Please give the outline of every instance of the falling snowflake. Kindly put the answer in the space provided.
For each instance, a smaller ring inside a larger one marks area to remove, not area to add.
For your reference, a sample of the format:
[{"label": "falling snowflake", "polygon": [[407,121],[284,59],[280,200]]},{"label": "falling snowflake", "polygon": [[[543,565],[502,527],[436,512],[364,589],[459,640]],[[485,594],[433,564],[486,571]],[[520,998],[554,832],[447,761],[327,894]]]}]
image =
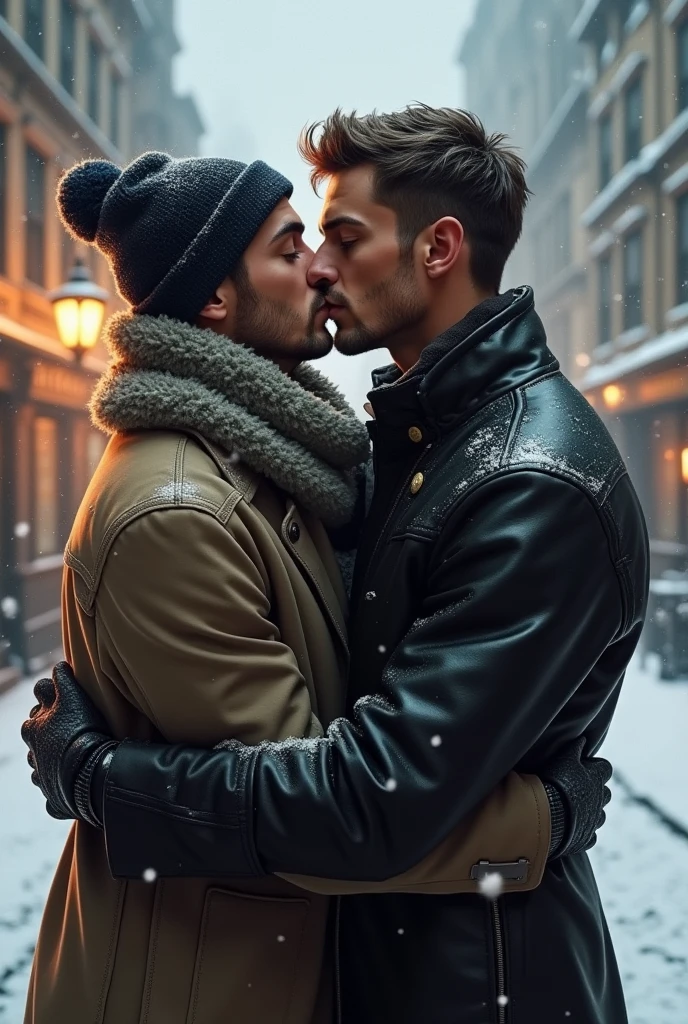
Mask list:
[{"label": "falling snowflake", "polygon": [[285,936],[283,935],[278,935],[277,937],[277,941],[281,943],[285,941]]},{"label": "falling snowflake", "polygon": [[403,935],[404,933],[404,929],[402,928],[397,929],[397,931],[398,935]]},{"label": "falling snowflake", "polygon": [[509,999],[507,995],[501,995],[497,997],[497,1002],[500,1007],[504,1007],[508,1005]]},{"label": "falling snowflake", "polygon": [[14,536],[19,538],[23,538],[29,535],[30,531],[30,524],[26,522],[18,522],[14,528]]},{"label": "falling snowflake", "polygon": [[6,619],[13,619],[17,616],[19,609],[19,604],[16,598],[9,596],[4,598],[0,604],[0,609]]},{"label": "falling snowflake", "polygon": [[620,293],[615,293],[613,297],[615,302],[621,302],[623,299],[623,295]]},{"label": "falling snowflake", "polygon": [[237,451],[233,451],[230,455],[228,460],[231,465],[235,465],[239,463],[241,459],[240,455]]},{"label": "falling snowflake", "polygon": [[547,28],[547,22],[543,20],[537,20],[534,24],[534,28],[538,31],[545,31]]},{"label": "falling snowflake", "polygon": [[503,880],[501,875],[496,872],[484,874],[486,875],[478,881],[478,889],[481,894],[488,898],[493,899],[497,898],[503,892]]},{"label": "falling snowflake", "polygon": [[386,781],[385,786],[386,790],[390,792],[394,791],[397,787],[397,783],[395,779],[390,778]]},{"label": "falling snowflake", "polygon": [[378,646],[378,652],[381,654],[385,654],[387,649],[386,646],[382,644]]},{"label": "falling snowflake", "polygon": [[142,876],[144,881],[148,883],[153,883],[157,877],[157,873],[155,869],[151,867],[145,869]]},{"label": "falling snowflake", "polygon": [[442,739],[440,735],[437,734],[432,736],[430,742],[433,747],[438,747],[442,744]]}]

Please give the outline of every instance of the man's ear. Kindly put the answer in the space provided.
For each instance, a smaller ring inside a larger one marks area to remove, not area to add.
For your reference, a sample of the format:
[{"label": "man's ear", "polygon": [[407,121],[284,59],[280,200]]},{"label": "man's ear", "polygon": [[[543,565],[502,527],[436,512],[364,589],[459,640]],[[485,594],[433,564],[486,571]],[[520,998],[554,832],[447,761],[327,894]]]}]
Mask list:
[{"label": "man's ear", "polygon": [[429,277],[436,279],[442,277],[454,267],[464,247],[465,234],[462,224],[454,217],[443,217],[428,228],[429,236],[425,247],[424,262],[426,271]]},{"label": "man's ear", "polygon": [[198,320],[209,320],[215,322],[219,322],[225,320],[229,311],[226,297],[221,290],[217,290],[198,314]]}]

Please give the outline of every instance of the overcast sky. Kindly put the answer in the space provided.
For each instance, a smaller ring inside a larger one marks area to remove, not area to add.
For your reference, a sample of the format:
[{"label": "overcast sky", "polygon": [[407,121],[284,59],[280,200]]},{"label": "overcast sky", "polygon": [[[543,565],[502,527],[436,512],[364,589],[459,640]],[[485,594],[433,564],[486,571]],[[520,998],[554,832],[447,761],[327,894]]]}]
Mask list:
[{"label": "overcast sky", "polygon": [[[319,239],[316,226],[320,204],[307,182],[307,169],[298,156],[295,143],[303,124],[322,118],[337,106],[361,111],[397,109],[417,100],[436,105],[462,105],[463,83],[456,56],[463,33],[471,21],[477,0],[355,0],[329,5],[308,0],[177,0],[177,31],[184,50],[176,60],[176,83],[180,91],[193,93],[207,128],[201,152],[248,161],[261,157],[295,182],[293,204],[307,224],[306,240],[314,246]],[[346,358],[334,354],[321,364],[336,379],[358,410],[368,389],[370,368],[389,361],[383,352],[366,357]]]}]

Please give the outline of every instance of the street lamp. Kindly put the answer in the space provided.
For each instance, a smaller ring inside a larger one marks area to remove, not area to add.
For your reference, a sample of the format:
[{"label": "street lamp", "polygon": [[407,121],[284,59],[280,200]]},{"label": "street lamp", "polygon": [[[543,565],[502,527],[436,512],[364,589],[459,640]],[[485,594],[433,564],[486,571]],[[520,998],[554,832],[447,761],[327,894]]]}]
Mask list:
[{"label": "street lamp", "polygon": [[76,361],[80,363],[84,353],[92,349],[98,341],[106,303],[109,297],[108,292],[93,282],[89,271],[81,259],[77,257],[68,281],[48,294],[48,299],[52,302],[59,338],[66,348],[74,351]]}]

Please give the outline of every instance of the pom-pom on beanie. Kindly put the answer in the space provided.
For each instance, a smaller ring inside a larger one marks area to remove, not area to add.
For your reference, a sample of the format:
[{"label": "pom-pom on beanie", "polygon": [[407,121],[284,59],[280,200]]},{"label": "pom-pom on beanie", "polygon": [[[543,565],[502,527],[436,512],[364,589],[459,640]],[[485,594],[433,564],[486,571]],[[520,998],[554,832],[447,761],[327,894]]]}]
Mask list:
[{"label": "pom-pom on beanie", "polygon": [[248,245],[282,198],[291,196],[293,186],[286,178],[260,160],[247,164],[222,158],[205,157],[177,159],[161,152],[148,152],[122,170],[106,160],[89,160],[75,166],[59,180],[57,202],[62,221],[73,236],[96,246],[108,259],[120,296],[138,313],[167,316],[190,321],[199,313],[223,279],[235,269]]}]

